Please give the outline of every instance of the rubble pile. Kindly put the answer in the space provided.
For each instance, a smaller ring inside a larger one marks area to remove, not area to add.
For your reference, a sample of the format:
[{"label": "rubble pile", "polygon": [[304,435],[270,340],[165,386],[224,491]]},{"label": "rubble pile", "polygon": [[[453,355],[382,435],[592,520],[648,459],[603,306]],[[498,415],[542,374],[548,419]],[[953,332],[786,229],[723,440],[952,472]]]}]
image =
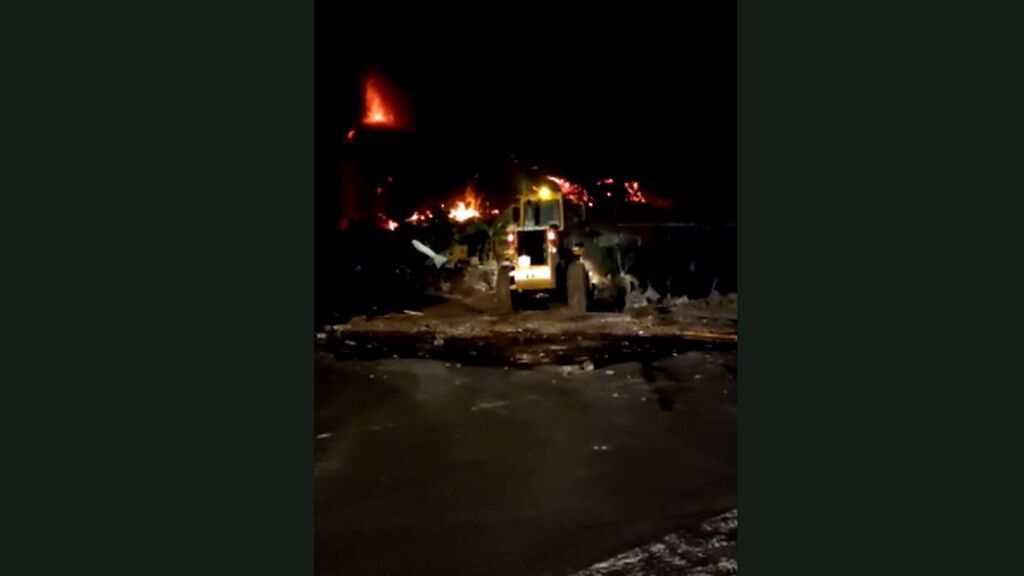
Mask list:
[{"label": "rubble pile", "polygon": [[544,339],[554,336],[664,338],[729,342],[737,341],[737,295],[733,293],[723,295],[713,290],[707,298],[691,300],[685,296],[663,295],[649,285],[641,285],[633,276],[623,275],[629,283],[622,312],[602,312],[574,313],[558,303],[540,299],[515,314],[499,314],[496,307],[495,289],[498,267],[494,261],[482,264],[476,260],[438,271],[444,273],[427,293],[442,303],[419,309],[408,309],[376,316],[358,316],[346,323],[328,326],[316,337],[321,345],[329,339],[344,340],[359,336],[363,338],[409,335],[433,339],[507,337]]},{"label": "rubble pile", "polygon": [[409,311],[370,318],[359,316],[346,323],[327,327],[326,334],[342,339],[348,334],[431,334],[439,338],[489,337],[503,335],[529,337],[533,336],[598,335],[649,337],[671,337],[725,341],[736,341],[736,296],[732,295],[714,300],[707,299],[691,301],[680,299],[671,302],[634,308],[624,313],[600,313],[574,314],[563,308],[529,310],[505,316],[492,313],[493,292],[484,289],[485,280],[475,283],[468,281],[453,289],[453,293],[444,303],[419,311]]},{"label": "rubble pile", "polygon": [[697,530],[675,532],[647,545],[633,549],[576,573],[571,576],[612,576],[697,574],[712,576],[738,574],[737,545],[738,519],[737,511],[734,509],[704,522]]}]

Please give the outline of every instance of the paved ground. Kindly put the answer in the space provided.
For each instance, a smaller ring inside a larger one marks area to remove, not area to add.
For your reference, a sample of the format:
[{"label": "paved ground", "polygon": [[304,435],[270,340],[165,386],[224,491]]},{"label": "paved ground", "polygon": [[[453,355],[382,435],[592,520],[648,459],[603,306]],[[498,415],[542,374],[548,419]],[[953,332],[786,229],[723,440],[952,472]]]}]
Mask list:
[{"label": "paved ground", "polygon": [[429,359],[336,360],[321,354],[316,366],[316,553],[318,574],[410,574],[567,575],[680,530],[697,530],[702,521],[736,507],[736,383],[734,351],[706,350],[688,352],[654,361],[597,366],[592,372],[549,365],[525,369],[468,365]]}]

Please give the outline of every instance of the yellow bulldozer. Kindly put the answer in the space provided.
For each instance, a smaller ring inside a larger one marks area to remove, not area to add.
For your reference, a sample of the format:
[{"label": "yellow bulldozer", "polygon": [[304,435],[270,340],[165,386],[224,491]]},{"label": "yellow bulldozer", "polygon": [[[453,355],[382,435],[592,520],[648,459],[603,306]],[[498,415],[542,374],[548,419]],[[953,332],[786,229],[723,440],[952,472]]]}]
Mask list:
[{"label": "yellow bulldozer", "polygon": [[505,238],[507,247],[503,264],[499,267],[496,283],[496,295],[498,311],[509,312],[517,308],[524,298],[542,293],[565,299],[571,312],[586,312],[590,285],[587,268],[581,258],[584,244],[582,224],[586,213],[581,205],[568,201],[561,192],[546,185],[542,185],[519,194]]}]

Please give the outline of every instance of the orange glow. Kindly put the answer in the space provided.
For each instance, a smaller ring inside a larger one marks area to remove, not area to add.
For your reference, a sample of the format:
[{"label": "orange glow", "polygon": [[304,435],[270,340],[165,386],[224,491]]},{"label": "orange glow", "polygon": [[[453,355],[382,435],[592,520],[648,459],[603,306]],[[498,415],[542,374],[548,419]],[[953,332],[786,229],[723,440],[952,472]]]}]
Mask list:
[{"label": "orange glow", "polygon": [[427,223],[433,217],[433,213],[429,209],[425,209],[421,211],[415,211],[410,217],[406,219],[406,222],[419,225],[423,225]]},{"label": "orange glow", "polygon": [[378,214],[378,222],[381,227],[382,228],[390,231],[394,231],[398,228],[399,224],[395,221],[383,214]]},{"label": "orange glow", "polygon": [[395,113],[390,105],[385,99],[384,93],[378,81],[375,78],[371,77],[367,79],[365,87],[365,112],[363,120],[364,124],[373,126],[386,127],[395,127],[396,123]]},{"label": "orange glow", "polygon": [[627,181],[624,185],[627,192],[626,201],[634,203],[647,203],[647,201],[643,194],[639,189],[638,181]]},{"label": "orange glow", "polygon": [[614,179],[610,178],[606,178],[604,179],[599,181],[600,184],[609,185],[613,185],[614,183]]},{"label": "orange glow", "polygon": [[580,203],[589,203],[591,199],[588,191],[581,186],[570,182],[566,179],[556,176],[550,175],[546,178],[558,185],[564,197],[572,201]]},{"label": "orange glow", "polygon": [[455,201],[455,207],[449,211],[449,215],[450,219],[460,222],[479,217],[481,212],[479,210],[482,203],[476,196],[473,191],[471,186],[467,186],[464,198]]},{"label": "orange glow", "polygon": [[458,201],[456,208],[453,208],[449,213],[450,218],[459,222],[462,222],[472,218],[475,218],[479,216],[479,211],[472,205],[468,205],[462,201]]},{"label": "orange glow", "polygon": [[353,142],[356,134],[356,130],[355,129],[351,129],[347,134],[345,140],[345,142]]}]

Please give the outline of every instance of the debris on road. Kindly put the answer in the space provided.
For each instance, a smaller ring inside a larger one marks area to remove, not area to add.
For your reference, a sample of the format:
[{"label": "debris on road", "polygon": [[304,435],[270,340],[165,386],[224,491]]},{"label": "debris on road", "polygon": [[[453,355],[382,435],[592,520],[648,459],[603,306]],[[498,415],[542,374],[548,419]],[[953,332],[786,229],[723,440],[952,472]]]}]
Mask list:
[{"label": "debris on road", "polygon": [[647,289],[644,293],[643,296],[648,303],[657,303],[661,299],[661,295],[650,286],[649,285]]},{"label": "debris on road", "polygon": [[675,532],[647,545],[630,550],[612,558],[575,573],[571,576],[623,576],[693,574],[713,576],[738,574],[737,553],[737,511],[734,509],[704,522],[697,530]]},{"label": "debris on road", "polygon": [[716,307],[722,305],[722,295],[718,292],[713,289],[707,299],[708,305]]},{"label": "debris on road", "polygon": [[648,337],[675,337],[686,339],[692,334],[695,339],[706,340],[700,333],[736,337],[736,308],[728,305],[729,299],[723,299],[721,307],[713,308],[705,301],[696,301],[668,306],[649,306],[634,313],[595,312],[580,316],[565,309],[527,310],[504,318],[485,314],[478,303],[468,297],[450,298],[444,303],[415,313],[387,314],[371,318],[358,317],[346,324],[336,326],[332,336],[430,333],[435,336],[435,346],[441,346],[448,337],[485,337],[517,334],[529,337],[583,338],[598,335]]}]

